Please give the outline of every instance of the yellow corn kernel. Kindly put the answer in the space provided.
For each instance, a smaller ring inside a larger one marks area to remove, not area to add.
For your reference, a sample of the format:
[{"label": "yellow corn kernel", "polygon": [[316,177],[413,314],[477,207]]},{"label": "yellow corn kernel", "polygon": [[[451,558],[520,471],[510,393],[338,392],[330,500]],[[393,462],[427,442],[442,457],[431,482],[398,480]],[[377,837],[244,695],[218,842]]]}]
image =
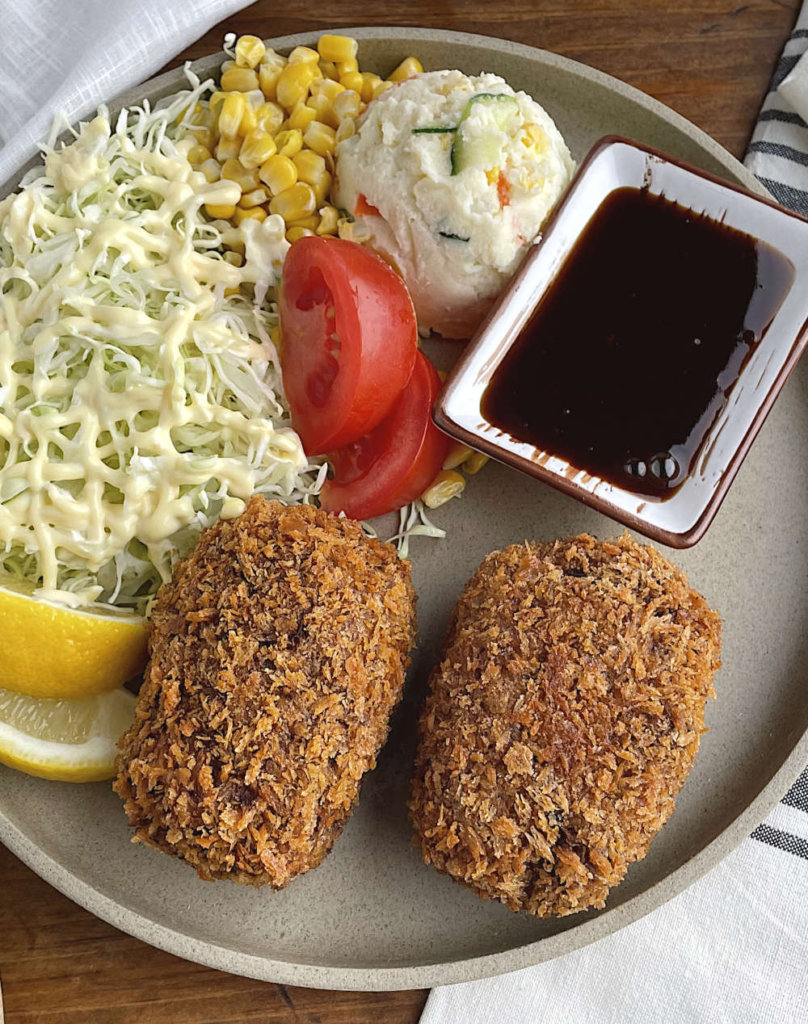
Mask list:
[{"label": "yellow corn kernel", "polygon": [[367,103],[372,100],[375,88],[382,81],[379,75],[365,71],[362,75],[362,84],[360,94],[363,102]]},{"label": "yellow corn kernel", "polygon": [[423,67],[420,61],[414,57],[406,57],[395,69],[388,77],[388,81],[395,83],[403,81],[415,74],[423,72]]},{"label": "yellow corn kernel", "polygon": [[319,214],[315,213],[296,220],[288,225],[289,228],[296,227],[304,228],[312,232],[316,231],[320,222]]},{"label": "yellow corn kernel", "polygon": [[316,113],[312,108],[308,107],[304,101],[299,102],[301,103],[296,104],[289,116],[284,123],[284,127],[289,130],[305,130],[310,123],[316,119]]},{"label": "yellow corn kernel", "polygon": [[322,236],[327,235],[336,235],[339,216],[337,209],[330,204],[323,207],[319,210],[319,223],[315,233]]},{"label": "yellow corn kernel", "polygon": [[359,67],[358,62],[356,58],[350,58],[343,61],[336,62],[336,67],[339,79],[345,74],[359,72]]},{"label": "yellow corn kernel", "polygon": [[245,93],[260,87],[260,82],[258,74],[250,68],[242,67],[233,67],[222,74],[220,81],[221,89],[226,92],[236,92]]},{"label": "yellow corn kernel", "polygon": [[218,119],[218,127],[221,134],[225,137],[232,138],[237,135],[240,123],[247,106],[244,96],[238,92],[232,92],[227,95],[221,106]]},{"label": "yellow corn kernel", "polygon": [[355,118],[347,117],[341,121],[336,133],[336,142],[339,143],[353,136],[356,132]]},{"label": "yellow corn kernel", "polygon": [[211,158],[199,165],[196,169],[203,174],[207,182],[212,183],[220,180],[221,174],[221,166],[217,160]]},{"label": "yellow corn kernel", "polygon": [[302,182],[298,182],[292,186],[274,196],[269,205],[270,213],[279,215],[288,223],[293,223],[313,213],[316,208],[316,199],[311,186]]},{"label": "yellow corn kernel", "polygon": [[307,99],[309,88],[314,78],[312,64],[298,62],[288,64],[281,73],[276,84],[276,99],[287,111],[291,111],[297,104]]},{"label": "yellow corn kernel", "polygon": [[232,158],[225,161],[222,167],[221,174],[222,179],[232,181],[238,184],[243,193],[259,186],[259,178],[257,169],[246,169],[238,159]]},{"label": "yellow corn kernel", "polygon": [[350,240],[362,244],[368,241],[370,237],[370,232],[366,225],[357,221],[352,221],[346,218],[340,218],[338,222],[338,234],[340,238]]},{"label": "yellow corn kernel", "polygon": [[258,75],[260,88],[267,99],[276,99],[277,80],[287,64],[286,59],[272,51],[268,51],[258,68]]},{"label": "yellow corn kernel", "polygon": [[463,463],[462,468],[464,472],[470,475],[474,475],[482,469],[489,460],[488,456],[480,452],[473,452],[469,458]]},{"label": "yellow corn kernel", "polygon": [[238,204],[242,209],[247,209],[267,203],[270,198],[269,192],[264,186],[260,186],[252,190],[243,194]]},{"label": "yellow corn kernel", "polygon": [[210,110],[215,112],[216,108],[226,99],[228,93],[221,91],[214,91],[211,95],[208,102]]},{"label": "yellow corn kernel", "polygon": [[240,67],[253,69],[257,67],[264,57],[266,52],[265,44],[257,37],[253,35],[244,35],[238,38],[235,48],[235,54],[236,64]]},{"label": "yellow corn kernel", "polygon": [[276,141],[264,131],[254,129],[245,138],[240,151],[239,158],[242,165],[248,169],[258,168],[277,151]]},{"label": "yellow corn kernel", "polygon": [[222,138],[216,146],[215,155],[216,159],[222,164],[229,159],[233,159],[238,156],[242,143],[242,139],[237,138]]},{"label": "yellow corn kernel", "polygon": [[442,465],[443,470],[453,470],[462,465],[473,453],[471,448],[464,444],[456,441],[451,447]]},{"label": "yellow corn kernel", "polygon": [[363,74],[357,71],[343,73],[340,77],[339,82],[343,85],[346,90],[352,90],[361,95],[364,83]]},{"label": "yellow corn kernel", "polygon": [[329,126],[317,121],[312,121],[306,129],[303,136],[304,144],[317,153],[324,156],[329,153],[333,153],[336,145],[336,139],[335,130]]},{"label": "yellow corn kernel", "polygon": [[310,97],[306,105],[315,112],[315,119],[335,129],[339,126],[339,120],[334,111],[332,103],[326,96],[319,95]]},{"label": "yellow corn kernel", "polygon": [[328,100],[332,101],[346,89],[337,81],[326,78],[312,82],[311,90],[311,97],[322,96]]},{"label": "yellow corn kernel", "polygon": [[254,89],[244,94],[248,105],[256,114],[259,107],[266,102],[265,98],[261,89]]},{"label": "yellow corn kernel", "polygon": [[441,470],[433,482],[422,495],[421,499],[428,508],[433,509],[439,507],[460,494],[465,486],[465,481],[462,475],[453,470]]},{"label": "yellow corn kernel", "polygon": [[322,56],[317,51],[311,48],[303,46],[298,46],[293,49],[289,55],[288,60],[290,64],[304,63],[305,64],[317,64]]},{"label": "yellow corn kernel", "polygon": [[262,206],[258,206],[247,209],[244,209],[240,207],[236,207],[233,216],[234,223],[240,226],[245,220],[252,219],[262,222],[266,219],[268,215],[266,210]]},{"label": "yellow corn kernel", "polygon": [[310,183],[314,191],[318,203],[324,203],[329,197],[333,182],[333,177],[331,173],[327,171],[319,180]]},{"label": "yellow corn kernel", "polygon": [[325,61],[321,59],[318,64],[320,70],[324,79],[336,81],[339,77],[335,63],[330,61]]},{"label": "yellow corn kernel", "polygon": [[216,141],[215,134],[210,128],[194,126],[188,129],[188,133],[196,142],[200,146],[210,149],[214,146]]},{"label": "yellow corn kernel", "polygon": [[268,101],[260,105],[255,111],[257,124],[257,128],[264,131],[273,136],[280,128],[284,118],[284,111],[276,102]]},{"label": "yellow corn kernel", "polygon": [[297,129],[287,129],[277,133],[275,140],[277,151],[282,155],[293,159],[303,149],[303,134],[301,130]]},{"label": "yellow corn kernel", "polygon": [[298,181],[298,174],[296,166],[289,157],[276,154],[263,164],[259,170],[259,178],[270,190],[274,196],[290,189]]},{"label": "yellow corn kernel", "polygon": [[544,150],[548,144],[548,138],[544,130],[540,125],[533,123],[524,125],[520,138],[523,145],[528,148],[535,148],[540,151]]},{"label": "yellow corn kernel", "polygon": [[394,87],[395,83],[388,81],[380,81],[374,85],[372,96],[373,100],[383,93]]},{"label": "yellow corn kernel", "polygon": [[358,48],[357,40],[351,37],[332,34],[323,34],[318,41],[317,49],[321,58],[328,61],[339,62],[356,59]]},{"label": "yellow corn kernel", "polygon": [[233,217],[236,209],[235,205],[227,205],[205,204],[205,209],[207,213],[211,218],[216,219],[228,220]]},{"label": "yellow corn kernel", "polygon": [[312,184],[320,180],[327,171],[326,162],[324,157],[309,148],[295,154],[292,158],[297,170],[299,180]]},{"label": "yellow corn kernel", "polygon": [[238,128],[238,134],[241,138],[245,138],[249,134],[257,128],[257,118],[256,113],[252,106],[247,101],[245,109]]},{"label": "yellow corn kernel", "polygon": [[286,231],[285,236],[287,240],[290,244],[296,242],[300,237],[312,236],[315,232],[306,228],[298,226],[293,226]]},{"label": "yellow corn kernel", "polygon": [[335,97],[332,104],[334,112],[341,123],[347,118],[354,118],[358,116],[361,108],[361,97],[356,91],[344,89],[339,95]]},{"label": "yellow corn kernel", "polygon": [[233,266],[240,267],[244,264],[244,256],[238,252],[232,251],[225,251],[222,256],[223,260]]},{"label": "yellow corn kernel", "polygon": [[209,149],[203,145],[194,145],[188,152],[187,157],[189,162],[193,165],[198,165],[203,163],[207,160],[211,159],[212,155]]}]

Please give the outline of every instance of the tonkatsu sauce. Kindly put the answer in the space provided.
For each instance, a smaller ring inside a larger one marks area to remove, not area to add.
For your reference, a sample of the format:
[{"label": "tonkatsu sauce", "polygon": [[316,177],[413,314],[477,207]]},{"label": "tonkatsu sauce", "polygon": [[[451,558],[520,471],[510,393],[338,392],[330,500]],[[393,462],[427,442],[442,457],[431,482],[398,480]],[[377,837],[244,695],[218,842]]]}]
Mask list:
[{"label": "tonkatsu sauce", "polygon": [[517,439],[568,462],[572,466],[640,495],[668,498],[684,480],[750,354],[759,343],[794,280],[793,265],[782,253],[753,237],[644,189],[622,188],[612,192],[595,213],[530,319],[494,374],[484,394],[481,411],[488,422]]}]

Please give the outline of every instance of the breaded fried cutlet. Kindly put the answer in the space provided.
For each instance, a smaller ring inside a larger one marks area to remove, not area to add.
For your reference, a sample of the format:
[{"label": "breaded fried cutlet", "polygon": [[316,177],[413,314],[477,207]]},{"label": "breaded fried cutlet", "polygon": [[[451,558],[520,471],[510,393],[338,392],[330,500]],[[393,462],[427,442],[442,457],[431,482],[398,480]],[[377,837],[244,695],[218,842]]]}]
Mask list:
[{"label": "breaded fried cutlet", "polygon": [[644,856],[652,839],[672,814],[676,797],[694,762],[720,653],[720,620],[679,570],[652,548],[637,544],[628,535],[609,543],[584,535],[554,542],[524,544],[489,554],[467,585],[454,611],[441,662],[432,673],[430,694],[421,715],[410,807],[424,859],[480,895],[541,917],[566,915],[590,907],[602,907],[610,888],[620,882],[630,864]]},{"label": "breaded fried cutlet", "polygon": [[185,860],[205,879],[226,879],[280,890],[296,876],[319,865],[337,839],[356,802],[363,774],[373,767],[388,730],[391,712],[399,701],[415,635],[415,599],[408,566],[391,546],[366,537],[357,523],[307,506],[290,507],[254,497],[241,517],[219,523],[203,533],[194,552],[176,566],[172,579],[158,593],[150,625],[149,661],[137,703],[136,720],[122,740],[115,789],[123,799],[136,839]]}]

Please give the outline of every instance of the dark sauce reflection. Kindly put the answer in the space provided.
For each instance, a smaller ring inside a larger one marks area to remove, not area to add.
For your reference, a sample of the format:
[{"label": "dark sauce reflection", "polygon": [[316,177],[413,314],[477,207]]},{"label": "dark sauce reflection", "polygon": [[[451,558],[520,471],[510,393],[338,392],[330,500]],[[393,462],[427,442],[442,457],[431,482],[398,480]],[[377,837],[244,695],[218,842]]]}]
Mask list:
[{"label": "dark sauce reflection", "polygon": [[749,356],[760,341],[793,282],[795,268],[783,254],[759,240],[645,190],[624,187],[610,194],[594,215],[531,318],[494,375],[482,399],[482,416],[496,427],[587,472],[635,493],[660,498],[669,497],[688,475],[703,442]]}]

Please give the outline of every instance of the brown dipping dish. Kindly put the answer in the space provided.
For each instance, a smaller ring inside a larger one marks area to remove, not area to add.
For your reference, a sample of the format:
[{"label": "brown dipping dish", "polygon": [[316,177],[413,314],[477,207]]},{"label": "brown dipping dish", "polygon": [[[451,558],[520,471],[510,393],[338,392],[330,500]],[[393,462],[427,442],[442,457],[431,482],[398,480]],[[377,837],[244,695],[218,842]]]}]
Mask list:
[{"label": "brown dipping dish", "polygon": [[704,535],[755,437],[808,340],[808,221],[765,200],[631,140],[609,137],[593,148],[522,266],[454,367],[432,411],[437,426],[458,440],[550,484],[658,542],[679,548],[693,545]]}]

